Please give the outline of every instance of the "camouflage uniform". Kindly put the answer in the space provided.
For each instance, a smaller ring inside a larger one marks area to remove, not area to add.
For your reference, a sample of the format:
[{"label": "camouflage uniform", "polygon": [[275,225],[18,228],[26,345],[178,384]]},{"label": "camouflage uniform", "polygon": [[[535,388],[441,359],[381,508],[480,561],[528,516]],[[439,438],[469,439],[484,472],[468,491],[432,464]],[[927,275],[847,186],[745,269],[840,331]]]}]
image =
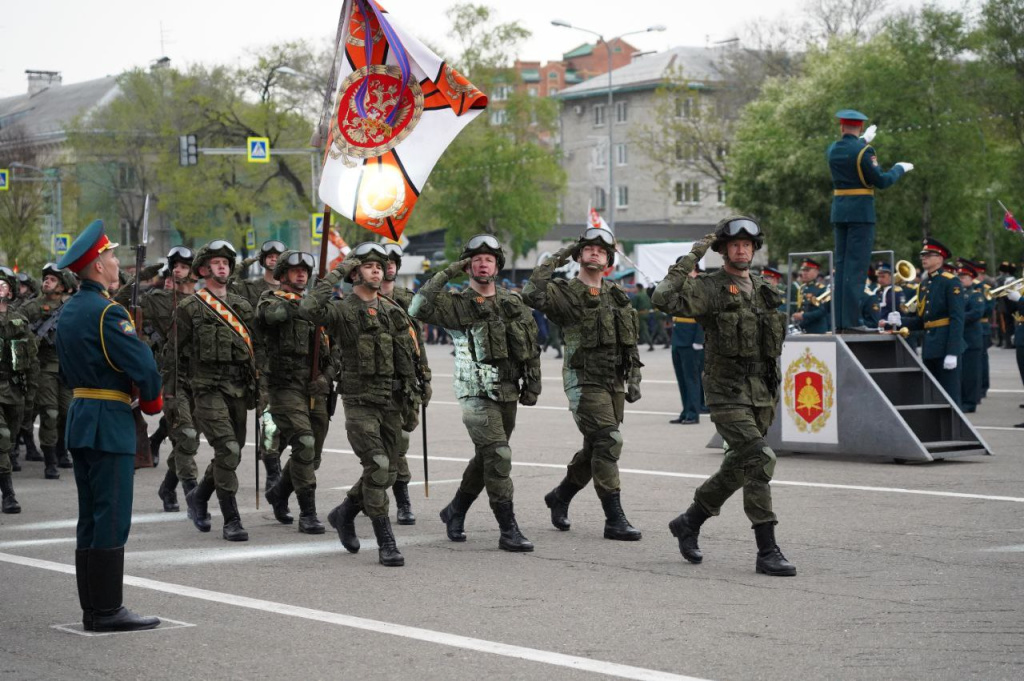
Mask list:
[{"label": "camouflage uniform", "polygon": [[21,509],[15,497],[12,482],[12,454],[26,404],[31,404],[37,387],[39,371],[36,340],[25,317],[9,306],[16,298],[18,285],[15,275],[7,268],[2,268],[0,274],[12,289],[7,311],[0,312],[0,489],[3,513],[19,513]]}]

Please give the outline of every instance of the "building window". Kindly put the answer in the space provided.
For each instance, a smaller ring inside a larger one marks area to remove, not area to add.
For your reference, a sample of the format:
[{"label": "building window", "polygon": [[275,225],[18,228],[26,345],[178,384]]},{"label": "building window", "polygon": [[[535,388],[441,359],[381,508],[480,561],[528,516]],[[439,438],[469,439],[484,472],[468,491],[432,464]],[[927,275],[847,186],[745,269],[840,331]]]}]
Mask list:
[{"label": "building window", "polygon": [[550,87],[548,91],[548,96],[552,96],[556,95],[559,91],[559,89],[555,87]]},{"label": "building window", "polygon": [[537,87],[533,86],[527,88],[527,92],[530,97],[535,97],[538,95],[538,91]]},{"label": "building window", "polygon": [[594,105],[594,127],[600,127],[605,125],[605,121],[606,105],[602,104],[597,104],[599,105]]},{"label": "building window", "polygon": [[684,148],[682,142],[676,142],[675,147],[675,158],[678,162],[684,160]]},{"label": "building window", "polygon": [[119,221],[120,243],[127,246],[133,245],[133,241],[131,237],[131,224],[127,219],[121,218]]},{"label": "building window", "polygon": [[594,165],[597,168],[605,168],[607,164],[607,145],[598,145],[598,147],[594,149],[593,153]]},{"label": "building window", "polygon": [[628,119],[628,102],[624,101],[615,102],[616,123],[625,123]]},{"label": "building window", "polygon": [[601,211],[606,209],[606,191],[600,187],[596,187],[594,193],[594,209]]},{"label": "building window", "polygon": [[628,186],[620,185],[616,189],[616,208],[622,209],[628,207]]},{"label": "building window", "polygon": [[495,101],[504,101],[508,99],[511,89],[508,85],[499,85],[494,88],[493,93],[491,99]]},{"label": "building window", "polygon": [[615,154],[616,156],[616,162],[618,166],[626,166],[628,162],[627,145],[624,143],[616,144]]},{"label": "building window", "polygon": [[680,97],[676,99],[676,116],[680,118],[691,118],[695,112],[694,105],[694,101],[693,97]]},{"label": "building window", "polygon": [[547,76],[549,80],[554,80],[558,78],[558,73],[555,71],[550,71]]},{"label": "building window", "polygon": [[492,125],[504,125],[508,119],[508,115],[506,109],[493,109],[490,113],[490,121]]},{"label": "building window", "polygon": [[726,203],[726,188],[724,184],[717,184],[717,200],[718,204],[723,205]]},{"label": "building window", "polygon": [[118,188],[123,190],[132,189],[137,186],[135,168],[126,164],[118,164]]},{"label": "building window", "polygon": [[[677,205],[688,204],[696,204],[700,203],[700,186],[698,182],[694,181],[676,182],[674,186],[675,202]],[[722,189],[723,195],[724,197],[724,189]]]}]

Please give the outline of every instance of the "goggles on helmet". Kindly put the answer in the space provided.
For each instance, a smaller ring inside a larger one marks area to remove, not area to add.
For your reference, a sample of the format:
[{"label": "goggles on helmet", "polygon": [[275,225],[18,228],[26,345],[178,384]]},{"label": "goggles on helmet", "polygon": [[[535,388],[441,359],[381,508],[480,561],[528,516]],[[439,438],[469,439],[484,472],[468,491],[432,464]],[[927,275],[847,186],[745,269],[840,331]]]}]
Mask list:
[{"label": "goggles on helmet", "polygon": [[388,257],[392,259],[402,258],[404,252],[400,244],[394,243],[385,243],[383,247]]},{"label": "goggles on helmet", "polygon": [[311,254],[304,252],[293,252],[285,259],[284,263],[286,267],[306,266],[311,272],[314,268],[315,260]]},{"label": "goggles on helmet", "polygon": [[287,250],[286,246],[281,241],[275,240],[270,240],[263,243],[260,250],[263,255],[274,253],[280,254]]},{"label": "goggles on helmet", "polygon": [[723,235],[730,237],[736,237],[745,234],[751,237],[755,237],[761,234],[761,230],[758,224],[752,220],[742,218],[732,220],[725,224],[722,229]]},{"label": "goggles on helmet", "polygon": [[466,245],[465,250],[471,252],[483,248],[488,248],[494,251],[501,251],[501,246],[499,242],[494,236],[487,234],[483,234],[472,237]]},{"label": "goggles on helmet", "polygon": [[383,245],[373,242],[365,242],[358,245],[351,251],[351,255],[358,258],[363,258],[371,253],[376,252],[384,258],[387,259],[388,254]]},{"label": "goggles on helmet", "polygon": [[194,252],[189,248],[185,246],[176,246],[171,248],[167,255],[168,263],[173,260],[192,261],[194,258]]},{"label": "goggles on helmet", "polygon": [[218,239],[211,242],[208,246],[207,250],[211,252],[225,250],[229,251],[233,258],[236,254],[235,249],[231,243],[225,240]]}]

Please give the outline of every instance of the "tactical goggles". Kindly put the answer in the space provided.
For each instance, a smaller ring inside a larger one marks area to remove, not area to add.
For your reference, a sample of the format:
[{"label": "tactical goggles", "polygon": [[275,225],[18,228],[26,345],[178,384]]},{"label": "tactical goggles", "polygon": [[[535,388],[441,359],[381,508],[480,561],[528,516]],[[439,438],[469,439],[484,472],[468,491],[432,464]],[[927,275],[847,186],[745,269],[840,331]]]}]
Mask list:
[{"label": "tactical goggles", "polygon": [[589,228],[584,233],[580,239],[581,242],[600,241],[606,245],[611,247],[615,247],[615,239],[613,234],[608,230],[601,228]]},{"label": "tactical goggles", "polygon": [[467,244],[465,250],[470,252],[485,248],[495,251],[501,251],[501,246],[499,242],[494,236],[487,234],[481,234],[471,238]]},{"label": "tactical goggles", "polygon": [[275,240],[270,240],[263,243],[261,247],[261,254],[267,255],[265,254],[275,253],[279,254],[284,252],[287,248],[281,241]]},{"label": "tactical goggles", "polygon": [[50,262],[44,265],[42,269],[42,273],[44,277],[50,275],[60,278],[61,274],[61,270],[57,267],[56,263]]},{"label": "tactical goggles", "polygon": [[13,279],[17,279],[15,273],[9,268],[5,266],[0,266],[0,275]]},{"label": "tactical goggles", "polygon": [[[17,280],[21,283],[27,284],[31,282],[31,277],[26,273],[22,272],[17,274]],[[1,269],[7,270],[7,268],[3,268]]]},{"label": "tactical goggles", "polygon": [[233,258],[236,254],[236,250],[230,242],[218,239],[211,242],[208,246],[208,251],[212,252],[225,250],[229,251]]},{"label": "tactical goggles", "polygon": [[167,261],[170,262],[174,260],[191,261],[194,259],[194,252],[189,248],[185,246],[175,246],[167,253]]},{"label": "tactical goggles", "polygon": [[749,236],[754,237],[761,234],[761,230],[758,224],[752,220],[746,219],[735,219],[727,222],[723,229],[723,235],[730,237],[734,237],[739,236],[744,233]]},{"label": "tactical goggles", "polygon": [[401,258],[404,253],[402,248],[400,244],[394,243],[389,243],[382,245],[387,255],[390,259],[394,259]]},{"label": "tactical goggles", "polygon": [[292,252],[284,261],[285,267],[292,267],[303,266],[313,271],[315,262],[313,257],[311,254],[304,252]]},{"label": "tactical goggles", "polygon": [[355,247],[351,252],[351,256],[359,258],[363,258],[373,252],[377,253],[386,259],[388,254],[383,245],[373,242],[363,242]]}]

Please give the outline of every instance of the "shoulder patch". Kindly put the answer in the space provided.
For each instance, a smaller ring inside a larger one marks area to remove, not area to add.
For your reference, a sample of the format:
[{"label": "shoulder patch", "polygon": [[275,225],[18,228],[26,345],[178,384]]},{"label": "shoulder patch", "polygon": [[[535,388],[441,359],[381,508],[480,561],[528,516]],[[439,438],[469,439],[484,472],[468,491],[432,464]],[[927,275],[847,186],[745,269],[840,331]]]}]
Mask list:
[{"label": "shoulder patch", "polygon": [[943,272],[942,275],[945,278],[950,279],[954,279],[955,277],[956,276],[949,272]]},{"label": "shoulder patch", "polygon": [[18,326],[22,325],[23,321],[21,318],[15,317],[9,320],[11,325],[14,327],[18,327]]},{"label": "shoulder patch", "polygon": [[134,326],[130,319],[118,320],[118,325],[122,332],[126,335],[133,336],[137,336],[136,331]]},{"label": "shoulder patch", "polygon": [[877,156],[873,155],[870,157],[871,164],[877,167],[878,163]]}]

